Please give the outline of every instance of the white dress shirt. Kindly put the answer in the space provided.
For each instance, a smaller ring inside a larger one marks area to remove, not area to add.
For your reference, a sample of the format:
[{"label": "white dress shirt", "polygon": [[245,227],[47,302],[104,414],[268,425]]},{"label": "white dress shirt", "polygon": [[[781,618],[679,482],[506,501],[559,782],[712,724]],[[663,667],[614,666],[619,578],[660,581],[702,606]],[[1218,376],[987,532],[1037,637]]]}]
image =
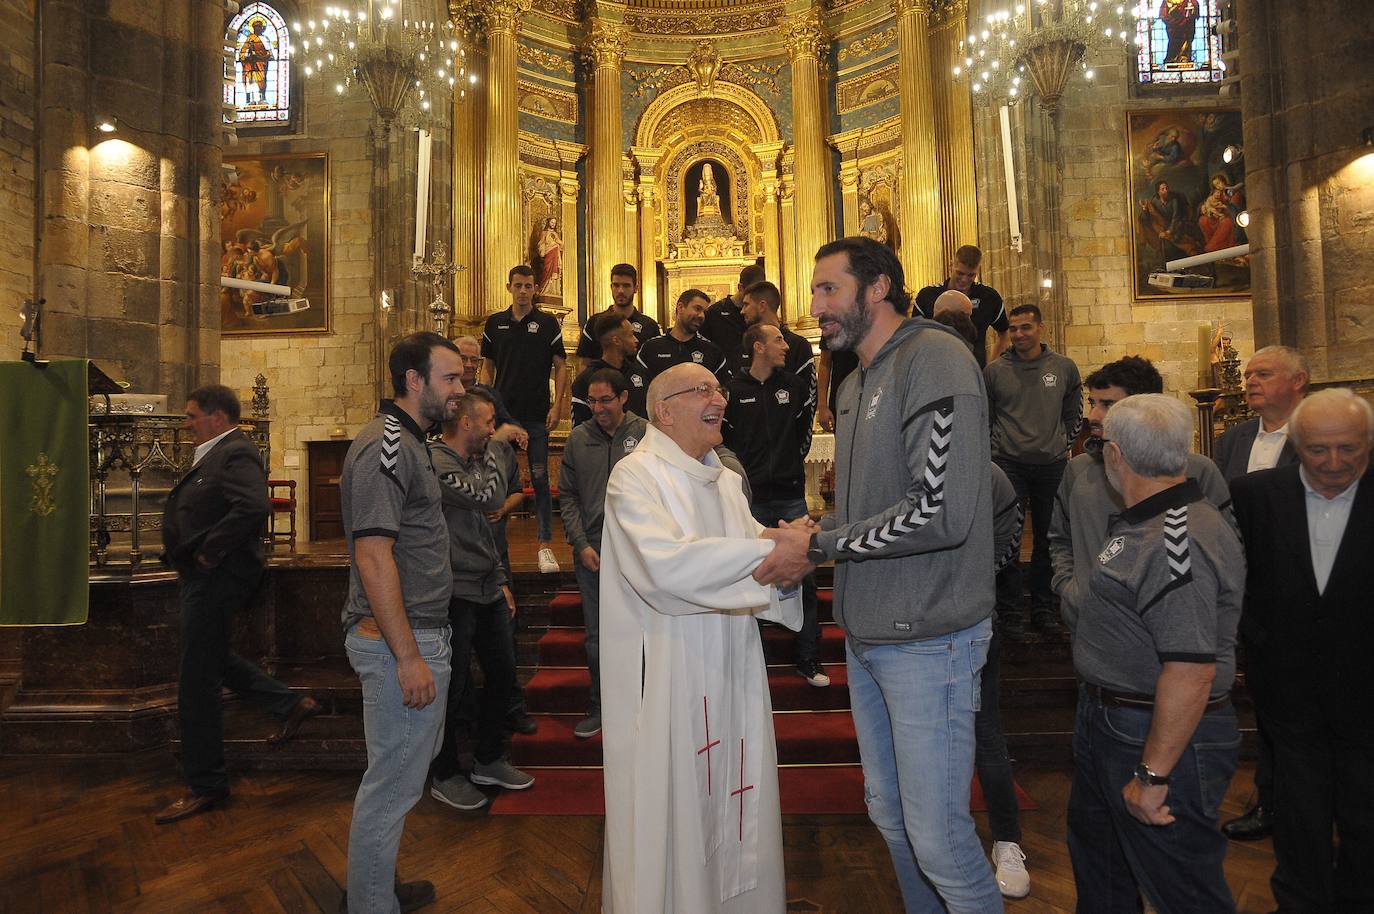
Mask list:
[{"label": "white dress shirt", "polygon": [[1265,432],[1262,419],[1251,448],[1246,473],[1254,472],[1275,467],[1288,437],[1288,422],[1272,432]]},{"label": "white dress shirt", "polygon": [[1309,481],[1305,468],[1301,468],[1300,475],[1306,493],[1305,502],[1308,534],[1312,564],[1319,593],[1323,593],[1327,584],[1339,546],[1350,516],[1354,499],[1360,480],[1356,479],[1346,490],[1332,498],[1328,498],[1315,491]]},{"label": "white dress shirt", "polygon": [[196,446],[194,453],[192,467],[198,464],[208,452],[226,436],[238,426],[233,426],[224,432],[205,442]]}]

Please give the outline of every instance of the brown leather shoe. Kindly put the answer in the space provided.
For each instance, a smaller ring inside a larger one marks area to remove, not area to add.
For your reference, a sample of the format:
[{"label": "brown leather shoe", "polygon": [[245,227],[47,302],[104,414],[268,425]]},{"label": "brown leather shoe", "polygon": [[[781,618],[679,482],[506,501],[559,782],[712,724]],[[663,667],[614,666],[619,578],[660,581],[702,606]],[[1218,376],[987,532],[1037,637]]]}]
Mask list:
[{"label": "brown leather shoe", "polygon": [[173,823],[207,811],[224,800],[226,798],[202,795],[187,794],[169,805],[156,815],[154,820],[156,824],[161,825]]},{"label": "brown leather shoe", "polygon": [[323,713],[324,707],[312,697],[306,696],[295,706],[285,720],[279,733],[267,739],[270,745],[277,745],[289,740],[296,735],[304,722],[310,718]]}]

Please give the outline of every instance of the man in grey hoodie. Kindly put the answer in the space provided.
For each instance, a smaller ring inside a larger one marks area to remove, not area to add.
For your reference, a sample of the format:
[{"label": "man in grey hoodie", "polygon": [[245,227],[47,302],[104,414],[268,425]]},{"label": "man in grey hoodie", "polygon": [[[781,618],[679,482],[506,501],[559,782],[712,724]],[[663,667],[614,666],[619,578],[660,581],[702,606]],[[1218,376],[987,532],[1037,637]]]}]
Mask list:
[{"label": "man in grey hoodie", "polygon": [[835,618],[845,631],[851,704],[862,759],[869,814],[887,842],[908,911],[944,909],[955,914],[998,914],[1003,901],[969,813],[969,787],[973,774],[978,681],[989,647],[993,606],[993,516],[985,390],[978,366],[962,339],[949,329],[926,319],[905,319],[911,304],[900,263],[890,249],[868,238],[850,237],[827,244],[818,251],[812,279],[812,312],[830,349],[855,351],[862,367],[842,382],[836,404],[836,510],[816,528],[803,522],[762,531],[778,545],[754,574],[760,582],[791,586],[821,562],[835,560]]},{"label": "man in grey hoodie", "polygon": [[[1082,395],[1079,371],[1074,361],[1053,351],[1041,341],[1043,327],[1040,310],[1034,305],[1025,304],[1012,309],[1010,319],[1012,346],[983,370],[990,404],[992,459],[1002,468],[1029,509],[1033,535],[1030,583],[1032,623],[1043,632],[1061,630],[1054,610],[1049,545],[1049,530],[1054,500],[1082,414]],[[1020,561],[1013,561],[999,574],[997,608],[1003,635],[1017,641],[1023,636],[1022,603],[1025,595]]]},{"label": "man in grey hoodie", "polygon": [[567,439],[560,467],[560,506],[566,538],[572,548],[575,571],[581,597],[585,629],[585,646],[591,678],[589,714],[574,727],[574,736],[584,740],[594,736],[601,730],[599,659],[599,580],[601,539],[607,483],[612,467],[642,441],[648,424],[643,417],[626,411],[628,389],[625,375],[618,369],[605,367],[592,373],[587,382],[586,403],[593,417],[577,425]]}]

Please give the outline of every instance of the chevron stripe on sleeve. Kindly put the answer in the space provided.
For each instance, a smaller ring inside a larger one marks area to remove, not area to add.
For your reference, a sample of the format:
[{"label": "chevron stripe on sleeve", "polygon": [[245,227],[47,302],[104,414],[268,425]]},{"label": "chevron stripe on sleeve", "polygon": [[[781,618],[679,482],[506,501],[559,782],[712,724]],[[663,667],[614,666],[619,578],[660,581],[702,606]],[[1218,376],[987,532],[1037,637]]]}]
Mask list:
[{"label": "chevron stripe on sleeve", "polygon": [[927,525],[940,511],[944,502],[945,479],[953,426],[953,400],[946,400],[934,408],[932,427],[922,481],[922,491],[916,505],[909,512],[895,516],[881,525],[854,538],[840,537],[836,542],[837,549],[861,555],[894,543],[903,536]]},{"label": "chevron stripe on sleeve", "polygon": [[1002,554],[996,558],[994,565],[995,572],[999,572],[1015,558],[1020,548],[1024,529],[1025,509],[1019,497],[1015,503],[1016,518],[1014,532],[1010,542]]},{"label": "chevron stripe on sleeve", "polygon": [[485,481],[481,489],[477,489],[458,473],[450,472],[439,475],[440,482],[478,502],[483,503],[489,502],[495,495],[499,480],[498,466],[494,452],[489,448],[485,454],[483,463],[486,469]]},{"label": "chevron stripe on sleeve", "polygon": [[386,414],[384,422],[383,431],[380,444],[380,461],[382,473],[404,490],[405,486],[399,476],[399,462],[401,445],[402,427],[399,419],[392,415]]},{"label": "chevron stripe on sleeve", "polygon": [[1191,578],[1191,564],[1189,552],[1188,519],[1188,506],[1184,506],[1166,509],[1163,527],[1163,533],[1170,574],[1170,582],[1179,582]]}]

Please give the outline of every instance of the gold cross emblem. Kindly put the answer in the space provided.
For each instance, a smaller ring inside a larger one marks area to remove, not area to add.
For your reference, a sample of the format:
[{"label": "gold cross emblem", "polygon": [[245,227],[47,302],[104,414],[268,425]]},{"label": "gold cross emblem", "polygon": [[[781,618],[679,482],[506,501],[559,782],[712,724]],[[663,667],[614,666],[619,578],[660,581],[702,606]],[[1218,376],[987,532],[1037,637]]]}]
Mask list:
[{"label": "gold cross emblem", "polygon": [[58,466],[50,461],[46,453],[40,453],[36,462],[26,468],[25,472],[32,480],[32,493],[30,509],[33,513],[41,517],[49,515],[57,509],[52,497],[53,481],[59,470]]}]

